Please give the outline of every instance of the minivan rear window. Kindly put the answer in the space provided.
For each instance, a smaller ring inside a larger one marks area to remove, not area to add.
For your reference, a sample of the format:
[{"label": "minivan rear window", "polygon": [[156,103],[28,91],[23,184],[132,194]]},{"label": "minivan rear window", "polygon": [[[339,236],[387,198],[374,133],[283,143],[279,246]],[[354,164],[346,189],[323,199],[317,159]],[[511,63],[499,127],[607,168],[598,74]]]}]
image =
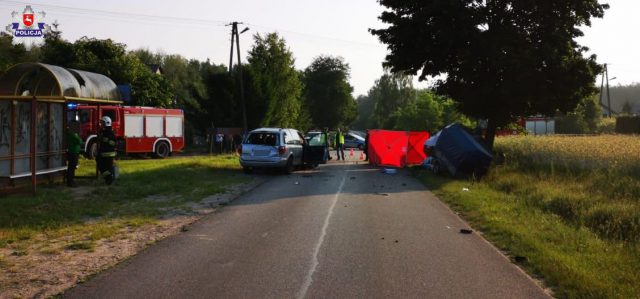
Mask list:
[{"label": "minivan rear window", "polygon": [[259,132],[255,132],[250,134],[247,138],[245,142],[245,144],[255,144],[260,145],[275,146],[277,142],[277,134],[275,133]]}]

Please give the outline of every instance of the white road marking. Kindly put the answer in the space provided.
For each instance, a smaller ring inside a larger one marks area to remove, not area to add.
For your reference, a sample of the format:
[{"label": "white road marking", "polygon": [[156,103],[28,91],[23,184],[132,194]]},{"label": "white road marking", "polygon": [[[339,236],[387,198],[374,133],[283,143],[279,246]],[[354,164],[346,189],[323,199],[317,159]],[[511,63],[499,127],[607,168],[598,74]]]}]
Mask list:
[{"label": "white road marking", "polygon": [[318,256],[319,252],[324,240],[329,223],[338,199],[341,192],[344,186],[346,179],[346,174],[344,175],[335,195],[333,201],[325,219],[324,224],[322,228],[321,234],[316,245],[313,256],[312,261],[312,265],[307,274],[304,282],[297,298],[301,299],[306,297],[307,292],[313,281],[313,275],[317,268],[319,264],[318,260]]}]

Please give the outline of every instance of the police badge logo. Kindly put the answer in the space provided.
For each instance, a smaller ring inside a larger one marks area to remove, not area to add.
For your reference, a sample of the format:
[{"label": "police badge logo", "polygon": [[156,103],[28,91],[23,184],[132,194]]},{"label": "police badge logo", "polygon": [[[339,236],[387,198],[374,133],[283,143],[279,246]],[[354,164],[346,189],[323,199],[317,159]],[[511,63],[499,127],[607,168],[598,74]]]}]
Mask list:
[{"label": "police badge logo", "polygon": [[24,44],[27,49],[28,49],[35,45],[41,44],[43,41],[44,34],[51,30],[50,26],[43,22],[46,15],[47,14],[43,11],[35,13],[30,5],[27,5],[21,14],[15,11],[10,14],[14,20],[14,21],[6,27],[6,30],[13,35],[13,44]]}]

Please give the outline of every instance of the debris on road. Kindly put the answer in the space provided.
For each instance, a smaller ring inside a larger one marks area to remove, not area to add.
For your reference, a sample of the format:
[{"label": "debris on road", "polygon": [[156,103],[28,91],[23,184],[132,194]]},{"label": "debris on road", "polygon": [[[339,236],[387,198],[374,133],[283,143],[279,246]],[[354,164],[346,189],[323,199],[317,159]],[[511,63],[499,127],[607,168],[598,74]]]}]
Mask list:
[{"label": "debris on road", "polygon": [[356,177],[352,177],[349,179],[354,180],[356,179]]},{"label": "debris on road", "polygon": [[515,256],[514,258],[515,262],[520,263],[524,263],[528,261],[528,258],[524,256]]},{"label": "debris on road", "polygon": [[460,229],[460,233],[465,234],[471,234],[473,231],[470,229]]},{"label": "debris on road", "polygon": [[387,193],[381,193],[377,192],[374,194],[384,196],[389,196],[389,194]]},{"label": "debris on road", "polygon": [[298,185],[299,185],[299,182],[297,181],[293,184]]},{"label": "debris on road", "polygon": [[397,174],[397,169],[391,168],[384,168],[383,167],[382,172],[386,174],[393,175]]}]

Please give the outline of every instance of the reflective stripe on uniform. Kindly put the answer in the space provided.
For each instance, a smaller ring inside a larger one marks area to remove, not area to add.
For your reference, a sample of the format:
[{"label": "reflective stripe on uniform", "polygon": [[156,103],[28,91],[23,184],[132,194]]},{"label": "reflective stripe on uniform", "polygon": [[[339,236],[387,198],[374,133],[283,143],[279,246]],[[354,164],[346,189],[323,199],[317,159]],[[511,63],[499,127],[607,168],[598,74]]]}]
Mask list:
[{"label": "reflective stripe on uniform", "polygon": [[116,156],[116,152],[104,152],[99,155],[102,157],[114,157]]}]

